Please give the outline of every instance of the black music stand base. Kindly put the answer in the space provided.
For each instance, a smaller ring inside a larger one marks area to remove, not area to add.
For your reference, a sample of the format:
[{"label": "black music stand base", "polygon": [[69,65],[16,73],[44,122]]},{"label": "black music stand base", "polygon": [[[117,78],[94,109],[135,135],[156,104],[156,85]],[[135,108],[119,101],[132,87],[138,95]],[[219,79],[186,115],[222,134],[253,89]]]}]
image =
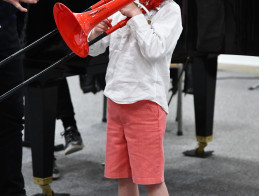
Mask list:
[{"label": "black music stand base", "polygon": [[178,131],[177,134],[178,136],[182,136],[183,134],[183,132],[182,131]]},{"label": "black music stand base", "polygon": [[207,158],[211,156],[212,156],[214,151],[205,151],[202,153],[197,153],[197,150],[195,149],[193,150],[188,150],[183,152],[184,155],[187,156],[201,158]]},{"label": "black music stand base", "polygon": [[213,151],[206,151],[204,150],[207,145],[207,142],[203,142],[205,141],[201,142],[198,142],[198,144],[196,148],[193,150],[189,150],[182,153],[186,156],[201,158],[206,158],[212,156]]}]

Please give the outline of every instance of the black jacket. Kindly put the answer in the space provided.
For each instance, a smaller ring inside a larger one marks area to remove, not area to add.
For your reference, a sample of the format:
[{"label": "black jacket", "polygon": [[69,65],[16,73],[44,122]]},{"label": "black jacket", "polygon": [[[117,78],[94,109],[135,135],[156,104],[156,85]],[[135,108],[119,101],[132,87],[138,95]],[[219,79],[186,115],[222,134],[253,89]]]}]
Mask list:
[{"label": "black jacket", "polygon": [[5,26],[9,24],[8,23],[12,20],[16,18],[16,15],[15,14],[17,10],[14,6],[9,3],[5,2],[1,0],[0,1],[0,28]]}]

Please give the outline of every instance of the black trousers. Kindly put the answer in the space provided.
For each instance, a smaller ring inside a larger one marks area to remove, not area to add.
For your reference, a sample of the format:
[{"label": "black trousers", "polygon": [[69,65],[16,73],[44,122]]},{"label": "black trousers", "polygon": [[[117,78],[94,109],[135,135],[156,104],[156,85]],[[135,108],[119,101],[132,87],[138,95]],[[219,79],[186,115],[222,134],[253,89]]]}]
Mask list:
[{"label": "black trousers", "polygon": [[66,78],[65,78],[61,80],[58,87],[58,97],[57,114],[57,119],[61,119],[65,117],[71,117],[75,115],[73,106],[70,94],[68,83]]},{"label": "black trousers", "polygon": [[58,87],[58,91],[57,110],[57,116],[56,118],[61,120],[65,129],[69,126],[75,126],[76,128],[76,121],[74,117],[75,114],[70,94],[68,83],[66,78],[65,78],[61,80]]},{"label": "black trousers", "polygon": [[[0,173],[0,196],[21,196],[25,195],[24,184],[24,180],[21,172],[22,158],[22,137],[24,109],[23,106],[23,94],[22,89],[0,103]],[[0,93],[1,95],[7,91],[14,87],[23,81],[23,69],[21,57],[16,59],[5,65],[0,69]],[[18,38],[16,20],[13,20],[5,27],[0,28],[0,60],[2,60],[15,52],[20,49],[19,39]]]}]

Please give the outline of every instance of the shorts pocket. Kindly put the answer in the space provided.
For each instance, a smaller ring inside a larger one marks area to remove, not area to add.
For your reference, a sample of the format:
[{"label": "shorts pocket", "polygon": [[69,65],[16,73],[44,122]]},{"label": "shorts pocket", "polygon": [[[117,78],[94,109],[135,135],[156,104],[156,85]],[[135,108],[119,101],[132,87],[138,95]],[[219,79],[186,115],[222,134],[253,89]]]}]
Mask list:
[{"label": "shorts pocket", "polygon": [[146,104],[148,108],[152,113],[157,120],[159,117],[159,107],[160,107],[157,103],[150,101],[146,101]]}]

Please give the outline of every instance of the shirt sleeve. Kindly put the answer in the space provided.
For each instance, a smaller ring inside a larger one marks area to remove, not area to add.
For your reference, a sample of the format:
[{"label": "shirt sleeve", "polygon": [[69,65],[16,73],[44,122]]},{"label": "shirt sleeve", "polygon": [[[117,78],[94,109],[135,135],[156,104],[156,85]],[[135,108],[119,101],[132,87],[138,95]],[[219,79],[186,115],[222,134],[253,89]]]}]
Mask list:
[{"label": "shirt sleeve", "polygon": [[[92,56],[97,56],[105,52],[107,47],[109,46],[110,39],[110,35],[107,36],[100,40],[96,42],[96,43],[89,47],[89,55]],[[90,31],[89,35],[91,33]]]},{"label": "shirt sleeve", "polygon": [[144,15],[142,14],[136,16],[131,18],[128,22],[132,34],[134,34],[142,54],[146,59],[153,61],[163,57],[169,53],[172,53],[174,49],[182,31],[182,25],[180,8],[174,1],[162,7],[156,14],[152,19],[151,25],[148,24],[146,19]]}]

